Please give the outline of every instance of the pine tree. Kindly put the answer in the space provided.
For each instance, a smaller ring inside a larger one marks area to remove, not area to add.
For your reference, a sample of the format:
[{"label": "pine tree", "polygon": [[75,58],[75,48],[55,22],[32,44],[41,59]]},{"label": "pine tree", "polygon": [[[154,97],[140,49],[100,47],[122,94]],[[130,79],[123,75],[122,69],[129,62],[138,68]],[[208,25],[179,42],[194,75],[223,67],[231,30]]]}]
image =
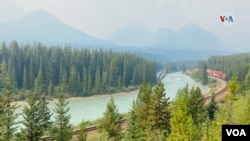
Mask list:
[{"label": "pine tree", "polygon": [[124,61],[123,66],[124,64],[123,69],[123,79],[122,77],[123,82],[122,85],[126,87],[128,87],[129,83],[129,62],[127,58],[124,58]]},{"label": "pine tree", "polygon": [[126,135],[125,139],[129,141],[134,141],[143,140],[143,138],[145,138],[143,134],[142,128],[139,125],[138,118],[136,112],[137,108],[136,105],[136,101],[134,100],[133,99],[132,108],[129,113],[129,118],[126,123],[127,123],[126,128]]},{"label": "pine tree", "polygon": [[167,140],[174,141],[195,141],[199,139],[197,138],[199,134],[197,129],[194,123],[191,115],[188,111],[187,103],[187,99],[185,99],[185,91],[186,90],[182,89],[178,91],[176,100],[174,101],[174,105],[173,114],[171,118],[170,119],[171,132],[168,137]]},{"label": "pine tree", "polygon": [[82,121],[80,125],[80,132],[78,134],[78,141],[86,141],[87,139],[86,125],[86,122],[84,121]]},{"label": "pine tree", "polygon": [[54,84],[53,86],[51,79],[49,84],[48,91],[48,97],[50,97],[54,96]]},{"label": "pine tree", "polygon": [[95,91],[96,93],[100,93],[101,87],[101,81],[102,83],[99,69],[99,67],[96,72],[95,79]]},{"label": "pine tree", "polygon": [[148,129],[149,127],[149,123],[148,118],[150,106],[150,101],[152,93],[152,89],[150,84],[145,84],[141,86],[139,92],[137,99],[136,105],[138,108],[136,113],[137,113],[138,118],[140,126],[143,130],[144,131]]},{"label": "pine tree", "polygon": [[235,98],[237,91],[238,93],[239,88],[239,84],[236,76],[234,75],[231,79],[227,87],[227,88],[230,93],[230,95],[226,98],[229,100],[228,103],[228,124],[233,124],[233,116],[232,118],[233,112],[233,101],[237,100],[236,99],[236,96]]},{"label": "pine tree", "polygon": [[208,83],[207,69],[207,66],[205,62],[204,61],[201,65],[201,69],[202,79],[202,84],[205,85]]},{"label": "pine tree", "polygon": [[17,127],[15,126],[17,123],[15,120],[17,119],[18,115],[14,113],[17,108],[17,107],[14,103],[14,106],[12,103],[14,100],[15,99],[13,93],[10,82],[10,78],[8,77],[7,76],[5,81],[4,88],[4,89],[0,98],[1,100],[0,102],[1,106],[0,108],[2,109],[0,113],[0,118],[1,122],[0,126],[1,130],[0,136],[0,140],[3,139],[6,141],[9,141],[13,139],[14,133],[16,131]]},{"label": "pine tree", "polygon": [[22,82],[23,88],[24,90],[28,89],[28,74],[26,68],[27,67],[24,67],[23,76],[23,84]]},{"label": "pine tree", "polygon": [[118,111],[115,104],[114,99],[115,98],[111,97],[109,102],[106,107],[106,111],[103,113],[103,117],[100,121],[99,125],[99,131],[101,131],[107,134],[108,139],[111,140],[117,141],[121,139],[121,125],[120,121],[122,117],[121,116]]},{"label": "pine tree", "polygon": [[76,95],[79,96],[80,96],[80,94],[82,91],[82,83],[80,77],[80,73],[78,73],[77,76],[76,89]]},{"label": "pine tree", "polygon": [[108,86],[109,88],[109,84],[108,77],[109,79],[108,72],[103,72],[102,75],[102,82],[103,90],[106,91],[107,91]]},{"label": "pine tree", "polygon": [[28,102],[28,106],[25,106],[24,110],[23,111],[23,119],[24,117],[23,123],[25,127],[23,130],[24,131],[24,135],[26,139],[26,140],[31,141],[37,141],[43,134],[42,123],[41,125],[42,116],[40,112],[40,110],[37,100],[36,102],[36,97],[34,92],[32,91],[29,97]]},{"label": "pine tree", "polygon": [[54,110],[55,115],[55,119],[54,124],[50,131],[50,136],[51,136],[53,140],[60,141],[70,141],[72,138],[72,125],[70,123],[70,119],[71,117],[69,113],[68,115],[69,108],[67,107],[68,103],[65,99],[64,95],[62,94],[60,94],[58,98],[58,103],[57,101],[56,106]]},{"label": "pine tree", "polygon": [[88,73],[88,79],[87,83],[88,85],[87,90],[90,92],[92,92],[92,86],[93,88],[92,84],[93,80],[92,82],[92,77],[91,73]]},{"label": "pine tree", "polygon": [[236,92],[237,93],[239,89],[239,85],[238,81],[237,76],[234,75],[230,81],[227,88],[229,92],[230,92],[232,96],[235,96]]},{"label": "pine tree", "polygon": [[156,129],[166,135],[168,130],[170,129],[169,121],[170,119],[170,105],[169,98],[166,98],[166,96],[164,86],[162,82],[160,81],[159,81],[153,91],[152,95],[150,99],[150,106],[148,118],[151,129],[151,130],[155,130]]},{"label": "pine tree", "polygon": [[59,89],[60,93],[67,93],[67,83],[68,85],[67,80],[67,74],[65,69],[64,69],[61,75],[60,84],[60,91]]},{"label": "pine tree", "polygon": [[86,67],[83,67],[82,78],[82,88],[84,93],[86,93],[86,92],[88,88],[88,84],[87,86],[88,82],[88,78],[87,71]]},{"label": "pine tree", "polygon": [[204,102],[204,98],[199,87],[196,88],[192,87],[189,93],[188,107],[189,111],[188,111],[191,115],[194,122],[197,126],[199,129],[201,125],[204,120],[205,120],[206,116],[204,105],[205,101]]},{"label": "pine tree", "polygon": [[40,114],[41,114],[41,128],[43,129],[43,133],[52,127],[52,123],[51,118],[52,114],[49,108],[48,107],[48,103],[46,99],[45,95],[42,95],[40,100],[39,101],[38,105]]},{"label": "pine tree", "polygon": [[76,66],[72,66],[70,70],[69,86],[69,92],[74,96],[76,96],[77,88],[77,71],[75,67]]},{"label": "pine tree", "polygon": [[35,70],[34,69],[35,67],[33,59],[30,60],[29,69],[29,78],[28,76],[29,80],[28,82],[29,84],[29,88],[33,88],[35,80]]},{"label": "pine tree", "polygon": [[209,105],[207,109],[207,113],[210,120],[215,120],[215,114],[218,108],[217,104],[215,100],[215,97],[214,92],[211,97],[211,103],[210,101]]},{"label": "pine tree", "polygon": [[44,93],[45,93],[45,86],[44,82],[43,69],[41,68],[40,67],[37,78],[35,80],[35,88],[36,96],[39,97]]}]

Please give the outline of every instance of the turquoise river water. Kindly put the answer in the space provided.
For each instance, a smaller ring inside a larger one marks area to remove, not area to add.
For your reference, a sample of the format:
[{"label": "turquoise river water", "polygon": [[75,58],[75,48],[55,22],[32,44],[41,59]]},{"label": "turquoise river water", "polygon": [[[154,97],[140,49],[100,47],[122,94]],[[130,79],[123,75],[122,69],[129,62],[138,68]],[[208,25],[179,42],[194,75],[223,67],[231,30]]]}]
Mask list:
[{"label": "turquoise river water", "polygon": [[[71,119],[70,121],[73,125],[77,125],[78,124],[83,120],[87,121],[88,120],[94,120],[98,118],[102,117],[104,110],[105,112],[106,105],[110,99],[111,95],[98,95],[100,96],[96,96],[81,98],[77,98],[69,100],[69,105],[68,105],[70,109],[69,114],[71,115]],[[175,96],[178,89],[184,87],[187,83],[190,87],[195,86],[199,86],[201,89],[203,94],[209,92],[209,88],[206,86],[202,86],[198,83],[188,76],[180,72],[175,72],[177,73],[171,73],[166,76],[162,81],[164,83],[165,89],[166,97],[170,97],[170,100],[173,100]],[[129,93],[114,94],[113,96],[115,100],[115,103],[120,113],[127,113],[131,107],[132,101],[137,97],[138,91],[137,89],[137,91],[127,92]],[[56,106],[54,102],[50,102],[49,104],[49,108],[52,109]],[[21,113],[24,107],[25,106],[22,106],[16,110],[17,113]],[[23,119],[21,115],[20,115],[17,120],[19,121]]]}]

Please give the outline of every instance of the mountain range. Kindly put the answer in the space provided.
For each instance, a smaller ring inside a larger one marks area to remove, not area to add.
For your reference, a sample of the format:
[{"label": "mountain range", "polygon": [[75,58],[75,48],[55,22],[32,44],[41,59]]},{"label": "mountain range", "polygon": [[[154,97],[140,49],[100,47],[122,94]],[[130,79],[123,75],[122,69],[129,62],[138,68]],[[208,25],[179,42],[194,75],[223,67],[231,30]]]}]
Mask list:
[{"label": "mountain range", "polygon": [[184,26],[178,30],[174,31],[170,29],[161,29],[155,32],[151,32],[147,30],[143,24],[139,22],[136,22],[131,24],[127,25],[116,32],[110,36],[109,40],[119,45],[127,47],[127,48],[133,46],[142,56],[152,58],[150,59],[155,59],[159,61],[172,61],[191,60],[195,60],[199,59],[201,60],[206,59],[213,55],[220,55],[233,53],[225,48],[220,40],[217,36],[212,33],[205,30],[201,27],[197,25],[191,23]]},{"label": "mountain range", "polygon": [[191,23],[186,25],[179,30],[175,31],[173,31],[169,29],[161,29],[154,33],[147,30],[143,24],[139,22],[135,22],[135,23],[130,24],[122,28],[113,34],[109,39],[114,42],[120,45],[131,46],[137,46],[135,47],[144,46],[142,47],[149,46],[153,47],[157,46],[161,48],[164,46],[165,48],[172,49],[176,48],[181,49],[210,50],[214,50],[223,49],[223,46],[218,37],[209,32],[208,32],[197,25]]},{"label": "mountain range", "polygon": [[96,38],[89,35],[81,31],[71,27],[65,24],[58,19],[54,16],[50,14],[43,10],[37,10],[39,11],[32,12],[27,14],[21,18],[17,20],[6,23],[4,23],[0,24],[0,39],[3,41],[8,41],[15,40],[19,42],[40,42],[51,45],[57,44],[62,45],[69,44],[74,45],[95,46],[99,46],[114,45],[111,42]]},{"label": "mountain range", "polygon": [[162,29],[155,32],[148,31],[141,22],[137,22],[127,25],[116,32],[107,39],[105,40],[94,37],[84,32],[74,28],[64,23],[49,13],[43,10],[39,10],[27,14],[19,19],[10,22],[0,23],[0,41],[11,42],[9,41],[15,40],[22,43],[31,42],[41,42],[47,45],[62,45],[69,44],[78,47],[100,48],[100,47],[113,49],[117,51],[125,51],[136,52],[136,53],[146,57],[155,59],[159,61],[184,60],[205,59],[212,55],[220,54],[226,52],[219,38],[213,34],[205,30],[199,26],[191,23],[186,25],[179,30],[175,31],[168,29]]}]

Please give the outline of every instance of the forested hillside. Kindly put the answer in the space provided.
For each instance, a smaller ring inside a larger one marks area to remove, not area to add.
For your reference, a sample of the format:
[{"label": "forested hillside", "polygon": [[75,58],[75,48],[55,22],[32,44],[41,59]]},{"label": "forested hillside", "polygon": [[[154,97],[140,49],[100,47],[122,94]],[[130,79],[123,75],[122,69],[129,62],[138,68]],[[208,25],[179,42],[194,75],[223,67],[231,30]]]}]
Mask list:
[{"label": "forested hillside", "polygon": [[[178,90],[176,97],[173,101],[169,101],[166,94],[169,90],[165,90],[161,81],[153,88],[149,85],[142,85],[139,92],[137,99],[133,101],[127,122],[126,131],[121,138],[119,135],[109,136],[109,134],[100,137],[101,139],[108,140],[124,138],[122,139],[127,141],[136,140],[153,141],[151,140],[163,141],[218,141],[222,139],[222,125],[227,124],[250,124],[250,73],[249,68],[250,54],[238,54],[240,55],[220,56],[213,57],[201,63],[208,64],[209,68],[221,70],[229,73],[227,91],[227,95],[222,103],[217,103],[215,100],[215,95],[212,95],[209,103],[205,106],[205,100],[201,92],[200,88],[190,87],[187,84],[185,87]],[[111,132],[106,130],[103,132]],[[104,119],[106,117],[104,113]]]},{"label": "forested hillside", "polygon": [[[19,99],[23,99],[26,98],[25,90],[31,90],[33,88],[38,96],[42,94],[53,97],[55,93],[59,92],[73,96],[84,96],[102,93],[110,93],[133,86],[136,86],[142,83],[149,82],[153,84],[156,82],[156,61],[147,60],[137,55],[128,52],[120,53],[113,52],[112,50],[101,50],[78,49],[67,46],[63,47],[59,46],[55,46],[47,47],[40,43],[28,44],[19,44],[14,41],[8,45],[4,43],[1,44],[0,52],[1,74],[1,79],[5,76],[10,76],[11,83],[16,90],[24,90],[24,91],[19,94]],[[1,87],[3,87],[3,82],[1,82]]]},{"label": "forested hillside", "polygon": [[228,75],[226,76],[230,79],[233,75],[237,76],[238,80],[241,85],[240,89],[241,91],[245,89],[250,81],[250,70],[249,72],[250,64],[250,53],[242,53],[240,54],[231,55],[225,56],[214,56],[209,58],[207,62],[207,65],[209,69],[221,70],[222,71]]}]

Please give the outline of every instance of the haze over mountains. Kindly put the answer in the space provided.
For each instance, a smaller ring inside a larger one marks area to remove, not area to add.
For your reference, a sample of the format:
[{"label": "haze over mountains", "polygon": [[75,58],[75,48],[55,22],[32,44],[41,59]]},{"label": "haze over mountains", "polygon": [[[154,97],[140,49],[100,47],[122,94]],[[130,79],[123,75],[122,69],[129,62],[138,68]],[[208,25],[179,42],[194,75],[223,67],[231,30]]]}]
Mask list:
[{"label": "haze over mountains", "polygon": [[72,46],[81,47],[98,48],[102,47],[125,51],[135,52],[146,57],[153,58],[161,61],[178,60],[184,60],[205,59],[210,56],[227,52],[218,37],[211,33],[194,24],[189,24],[176,31],[168,29],[162,29],[155,32],[148,31],[142,23],[136,22],[128,25],[114,33],[108,40],[101,39],[88,35],[88,34],[67,25],[62,22],[54,16],[43,10],[39,10],[27,14],[21,18],[10,22],[0,24],[0,41],[4,41],[9,42],[16,39],[18,42],[25,43],[41,42],[48,45],[60,45],[71,44]]},{"label": "haze over mountains", "polygon": [[206,31],[197,25],[191,23],[186,25],[179,30],[177,31],[173,31],[169,29],[161,29],[154,33],[147,30],[143,24],[139,22],[135,22],[126,26],[115,33],[110,37],[110,40],[120,45],[131,46],[156,46],[161,47],[163,46],[170,49],[184,49],[207,50],[222,50],[223,46],[218,37],[217,37],[211,33]]},{"label": "haze over mountains", "polygon": [[135,22],[124,27],[119,30],[112,35],[109,39],[119,45],[124,46],[132,46],[140,49],[145,53],[141,54],[145,56],[149,56],[152,58],[159,60],[165,60],[169,61],[180,60],[185,60],[204,59],[209,57],[212,55],[226,54],[231,52],[223,47],[222,43],[219,38],[215,35],[205,30],[199,26],[191,23],[186,25],[180,29],[176,31],[169,29],[162,29],[155,32],[151,32],[147,30],[143,24],[139,22]]},{"label": "haze over mountains", "polygon": [[[0,10],[1,8],[0,17],[0,23],[9,21],[14,20],[25,15],[26,14],[25,11],[14,2],[11,0],[0,0]],[[7,13],[9,14],[6,14]]]},{"label": "haze over mountains", "polygon": [[19,42],[23,42],[24,43],[29,42],[33,43],[34,42],[41,42],[45,44],[54,45],[61,45],[70,44],[74,46],[77,45],[81,45],[90,46],[88,45],[97,46],[101,46],[112,45],[112,43],[104,40],[93,37],[83,32],[69,26],[65,24],[52,15],[43,10],[37,10],[39,11],[32,12],[28,14],[17,20],[15,20],[11,22],[0,24],[0,37],[1,41],[7,41],[15,40]]}]

